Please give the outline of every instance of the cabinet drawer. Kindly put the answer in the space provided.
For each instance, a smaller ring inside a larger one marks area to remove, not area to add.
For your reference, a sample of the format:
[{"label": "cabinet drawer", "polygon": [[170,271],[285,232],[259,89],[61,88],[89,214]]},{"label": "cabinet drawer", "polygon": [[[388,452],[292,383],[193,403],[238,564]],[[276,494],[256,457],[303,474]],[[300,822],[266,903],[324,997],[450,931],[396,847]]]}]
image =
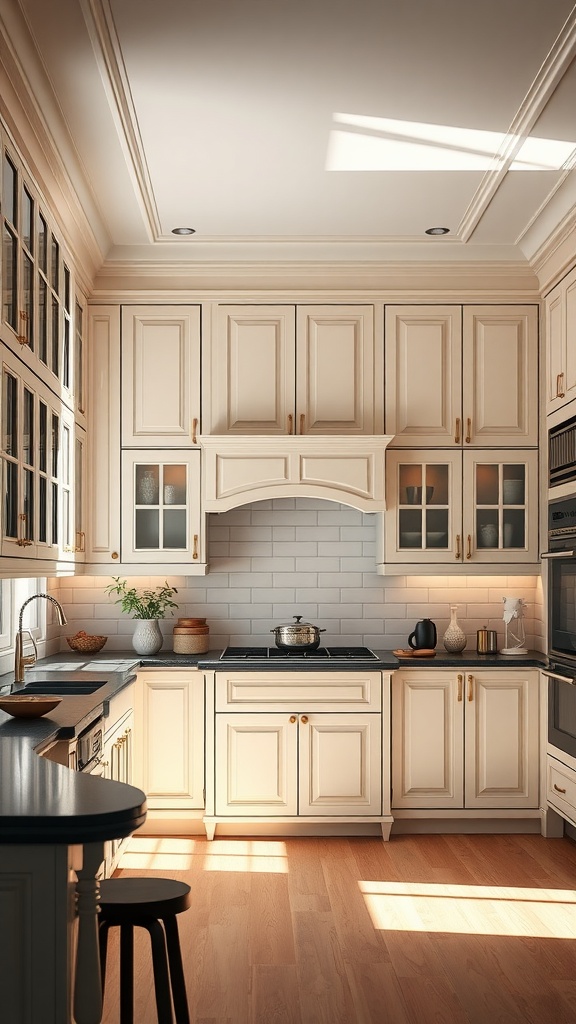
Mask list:
[{"label": "cabinet drawer", "polygon": [[547,799],[550,805],[571,822],[576,824],[576,772],[549,755],[547,759]]},{"label": "cabinet drawer", "polygon": [[304,673],[226,672],[216,673],[216,711],[250,709],[256,711],[291,710],[306,711],[366,711],[379,712],[382,708],[382,674],[378,672],[310,672]]}]

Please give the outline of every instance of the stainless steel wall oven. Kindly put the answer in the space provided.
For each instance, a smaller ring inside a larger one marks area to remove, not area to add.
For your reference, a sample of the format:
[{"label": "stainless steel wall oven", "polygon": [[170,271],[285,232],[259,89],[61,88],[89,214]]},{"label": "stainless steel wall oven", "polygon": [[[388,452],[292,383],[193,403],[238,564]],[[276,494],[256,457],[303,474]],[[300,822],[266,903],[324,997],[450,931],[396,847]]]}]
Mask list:
[{"label": "stainless steel wall oven", "polygon": [[548,563],[548,652],[549,666],[545,673],[549,680],[548,703],[548,740],[556,749],[576,758],[576,495],[550,502],[548,512],[548,550],[541,555]]}]

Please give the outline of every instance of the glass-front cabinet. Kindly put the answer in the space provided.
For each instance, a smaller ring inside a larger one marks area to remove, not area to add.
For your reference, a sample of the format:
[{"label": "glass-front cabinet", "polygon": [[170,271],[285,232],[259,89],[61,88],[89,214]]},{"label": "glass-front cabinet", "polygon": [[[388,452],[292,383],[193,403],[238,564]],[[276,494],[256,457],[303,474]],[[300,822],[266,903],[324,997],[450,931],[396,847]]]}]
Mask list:
[{"label": "glass-front cabinet", "polygon": [[12,354],[5,348],[2,353],[1,416],[2,498],[2,555],[26,559],[76,561],[76,509],[81,499],[77,494],[76,468],[74,460],[73,417],[42,382],[27,374]]},{"label": "glass-front cabinet", "polygon": [[537,561],[538,494],[537,489],[537,451],[510,450],[447,452],[401,452],[388,450],[387,455],[387,512],[385,518],[385,562],[424,564],[532,563]]},{"label": "glass-front cabinet", "polygon": [[124,450],[122,454],[123,464],[123,488],[122,561],[144,563],[191,563],[191,567],[205,563],[204,540],[200,510],[200,451]]}]

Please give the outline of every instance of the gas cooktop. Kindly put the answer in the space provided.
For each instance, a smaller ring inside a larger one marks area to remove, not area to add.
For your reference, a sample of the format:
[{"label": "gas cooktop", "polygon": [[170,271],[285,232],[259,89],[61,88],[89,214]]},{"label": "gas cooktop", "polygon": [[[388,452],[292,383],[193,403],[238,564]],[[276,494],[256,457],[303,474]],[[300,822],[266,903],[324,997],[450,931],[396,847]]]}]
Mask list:
[{"label": "gas cooktop", "polygon": [[324,659],[351,661],[360,660],[378,660],[377,655],[367,647],[355,646],[318,647],[314,650],[290,650],[286,648],[270,647],[250,647],[228,646],[221,655],[220,660],[260,661],[265,659],[274,660],[326,660]]}]

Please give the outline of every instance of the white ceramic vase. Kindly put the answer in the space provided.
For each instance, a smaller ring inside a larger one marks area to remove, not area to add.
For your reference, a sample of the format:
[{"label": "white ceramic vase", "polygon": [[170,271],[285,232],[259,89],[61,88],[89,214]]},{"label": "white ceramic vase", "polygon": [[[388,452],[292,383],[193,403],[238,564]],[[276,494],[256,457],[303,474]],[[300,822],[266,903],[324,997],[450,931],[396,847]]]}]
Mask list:
[{"label": "white ceramic vase", "polygon": [[463,651],[466,646],[467,638],[465,633],[459,624],[456,616],[458,605],[450,606],[451,620],[443,638],[443,643],[446,650],[451,653],[458,653]]},{"label": "white ceramic vase", "polygon": [[132,646],[136,653],[143,656],[150,656],[159,652],[163,643],[163,636],[157,619],[140,619],[136,621],[136,627],[132,639]]}]

